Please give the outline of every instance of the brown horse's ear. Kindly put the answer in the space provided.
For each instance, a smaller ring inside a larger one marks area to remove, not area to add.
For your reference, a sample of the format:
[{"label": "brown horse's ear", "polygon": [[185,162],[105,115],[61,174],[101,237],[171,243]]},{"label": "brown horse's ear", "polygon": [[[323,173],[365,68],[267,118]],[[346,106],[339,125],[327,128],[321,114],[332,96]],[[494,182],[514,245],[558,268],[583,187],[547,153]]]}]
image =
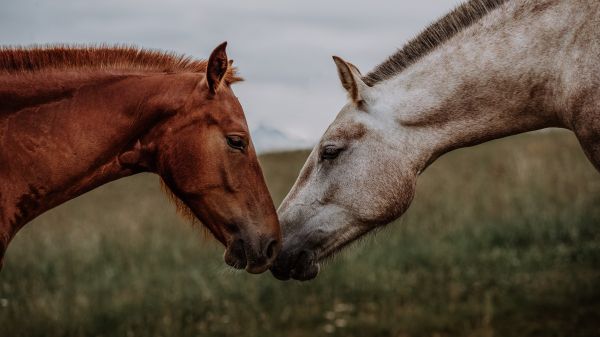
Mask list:
[{"label": "brown horse's ear", "polygon": [[214,95],[220,86],[227,71],[229,64],[227,57],[226,50],[227,42],[223,42],[223,43],[216,47],[211,54],[208,60],[206,76],[209,92]]},{"label": "brown horse's ear", "polygon": [[364,100],[364,93],[368,86],[363,82],[361,74],[357,67],[350,63],[345,61],[339,57],[333,55],[333,59],[337,67],[338,74],[343,87],[345,88],[348,93],[349,97],[354,103],[358,103]]}]

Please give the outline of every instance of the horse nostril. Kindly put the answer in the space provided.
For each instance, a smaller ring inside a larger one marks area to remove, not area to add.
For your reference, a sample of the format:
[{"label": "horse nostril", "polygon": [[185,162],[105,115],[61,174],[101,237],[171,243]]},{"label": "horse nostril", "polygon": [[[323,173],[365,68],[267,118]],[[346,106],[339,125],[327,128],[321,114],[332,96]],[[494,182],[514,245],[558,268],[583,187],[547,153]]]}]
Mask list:
[{"label": "horse nostril", "polygon": [[277,240],[271,240],[267,246],[265,252],[265,257],[268,259],[266,260],[270,260],[275,256],[277,248],[278,242]]}]

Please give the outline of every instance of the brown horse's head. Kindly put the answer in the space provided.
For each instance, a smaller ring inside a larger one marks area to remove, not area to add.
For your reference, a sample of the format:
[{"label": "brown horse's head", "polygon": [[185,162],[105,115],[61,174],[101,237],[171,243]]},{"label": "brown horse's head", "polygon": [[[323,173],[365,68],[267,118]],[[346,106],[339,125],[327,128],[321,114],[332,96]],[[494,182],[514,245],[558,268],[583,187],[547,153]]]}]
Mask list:
[{"label": "brown horse's head", "polygon": [[160,134],[155,137],[155,154],[156,170],[185,211],[202,222],[218,240],[227,247],[224,257],[227,264],[240,269],[244,268],[250,273],[260,273],[268,269],[280,249],[281,237],[278,221],[271,197],[265,183],[250,136],[241,105],[229,86],[232,75],[223,43],[212,52],[207,65],[206,77],[200,77],[191,95],[186,96],[185,101],[160,128]]}]

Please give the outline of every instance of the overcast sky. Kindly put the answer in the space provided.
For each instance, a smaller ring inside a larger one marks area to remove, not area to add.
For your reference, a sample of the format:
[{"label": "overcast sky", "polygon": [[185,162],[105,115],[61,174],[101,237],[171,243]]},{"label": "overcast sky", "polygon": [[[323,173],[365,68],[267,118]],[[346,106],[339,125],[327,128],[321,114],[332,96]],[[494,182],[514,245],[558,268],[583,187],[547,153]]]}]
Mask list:
[{"label": "overcast sky", "polygon": [[0,0],[0,43],[6,45],[26,45],[34,43],[124,43],[185,53],[198,58],[207,58],[212,49],[222,41],[228,41],[228,54],[235,62],[246,81],[235,85],[234,90],[244,107],[251,130],[262,124],[279,129],[291,135],[315,141],[335,116],[345,101],[345,95],[338,81],[331,55],[338,55],[354,63],[365,73],[382,61],[429,23],[455,6],[459,0],[382,1],[314,0],[287,1],[281,0],[101,0]]}]

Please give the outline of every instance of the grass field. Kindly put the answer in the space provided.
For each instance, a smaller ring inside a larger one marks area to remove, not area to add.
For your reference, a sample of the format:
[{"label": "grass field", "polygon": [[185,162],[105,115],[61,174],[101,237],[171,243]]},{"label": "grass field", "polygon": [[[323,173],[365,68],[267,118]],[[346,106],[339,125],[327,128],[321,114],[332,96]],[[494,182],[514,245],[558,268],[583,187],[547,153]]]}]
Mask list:
[{"label": "grass field", "polygon": [[[523,135],[453,152],[439,160],[420,177],[416,198],[405,217],[351,249],[326,266],[316,280],[304,283],[276,281],[270,274],[252,275],[227,269],[221,259],[222,249],[199,230],[182,222],[161,193],[157,176],[140,175],[112,183],[47,213],[24,228],[10,245],[0,277],[0,336],[178,336],[482,336],[600,336],[600,176],[587,161],[572,134],[558,131]],[[264,155],[261,160],[273,196],[278,204],[294,180],[308,152],[298,152]]]}]

